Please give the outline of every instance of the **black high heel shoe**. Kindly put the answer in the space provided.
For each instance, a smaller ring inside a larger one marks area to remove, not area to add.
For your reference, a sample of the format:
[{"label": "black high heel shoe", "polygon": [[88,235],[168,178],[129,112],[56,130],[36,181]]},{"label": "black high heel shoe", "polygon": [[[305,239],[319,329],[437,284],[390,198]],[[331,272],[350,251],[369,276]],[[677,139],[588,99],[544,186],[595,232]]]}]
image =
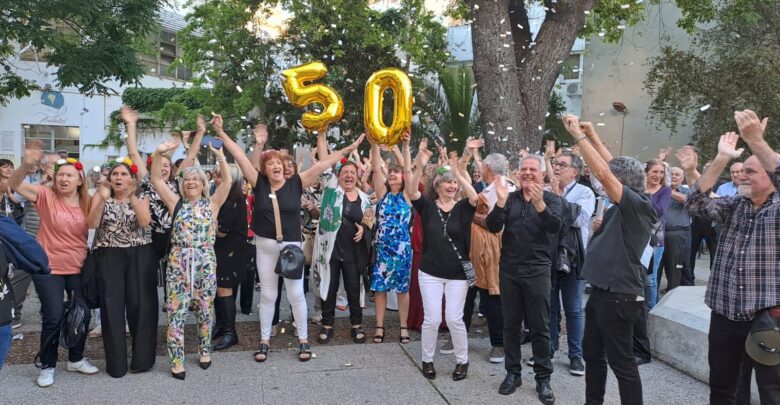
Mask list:
[{"label": "black high heel shoe", "polygon": [[457,364],[455,369],[453,373],[453,379],[454,381],[458,381],[462,380],[466,378],[469,364],[465,363],[466,364]]},{"label": "black high heel shoe", "polygon": [[435,372],[434,366],[432,362],[422,362],[422,374],[427,378],[432,380],[435,379],[436,375],[436,370]]},{"label": "black high heel shoe", "polygon": [[178,372],[178,373],[171,371],[171,374],[173,378],[184,381],[186,376],[186,372],[184,371]]},{"label": "black high heel shoe", "polygon": [[207,361],[199,361],[199,367],[204,370],[207,370],[211,365],[211,360]]}]

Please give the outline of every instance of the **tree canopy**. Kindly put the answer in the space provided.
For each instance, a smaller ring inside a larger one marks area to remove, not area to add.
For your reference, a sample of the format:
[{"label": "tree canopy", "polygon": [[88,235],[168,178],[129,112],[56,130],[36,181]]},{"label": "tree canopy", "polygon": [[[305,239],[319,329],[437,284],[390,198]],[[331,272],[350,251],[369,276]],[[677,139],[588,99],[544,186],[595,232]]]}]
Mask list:
[{"label": "tree canopy", "polygon": [[111,92],[105,81],[116,80],[122,85],[136,83],[143,76],[143,68],[136,55],[145,45],[148,33],[157,27],[156,18],[158,11],[168,0],[2,0],[0,4],[0,62],[4,69],[0,71],[0,105],[7,104],[11,99],[28,96],[31,90],[38,88],[38,84],[22,77],[13,68],[17,63],[17,46],[39,54],[48,65],[57,68],[57,85],[61,87],[75,86],[83,93],[90,94]]},{"label": "tree canopy", "polygon": [[[706,158],[715,155],[719,135],[736,129],[733,115],[734,111],[748,108],[757,112],[761,116],[770,116],[770,121],[777,118],[777,113],[780,109],[780,95],[777,90],[780,86],[780,33],[777,29],[777,22],[780,17],[780,0],[753,1],[741,0],[729,2],[716,10],[714,25],[697,33],[689,50],[670,45],[663,47],[660,55],[652,61],[651,69],[644,83],[645,87],[653,97],[650,113],[659,125],[664,125],[675,131],[682,124],[691,125],[694,130],[694,139]],[[770,123],[766,136],[770,144],[776,147],[780,144],[780,127]]]}]

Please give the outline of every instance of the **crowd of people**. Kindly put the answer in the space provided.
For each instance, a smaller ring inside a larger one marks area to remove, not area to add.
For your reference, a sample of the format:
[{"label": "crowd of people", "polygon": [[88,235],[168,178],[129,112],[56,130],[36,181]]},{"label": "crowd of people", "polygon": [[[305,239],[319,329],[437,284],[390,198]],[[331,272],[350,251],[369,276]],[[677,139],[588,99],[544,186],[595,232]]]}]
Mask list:
[{"label": "crowd of people", "polygon": [[[533,368],[539,401],[553,405],[553,357],[560,348],[561,325],[565,319],[570,375],[586,377],[586,404],[603,403],[608,364],[617,378],[622,404],[642,404],[642,383],[638,366],[652,361],[646,318],[661,296],[680,286],[694,286],[694,262],[705,238],[712,266],[705,303],[713,310],[709,338],[711,403],[736,403],[750,397],[750,378],[754,369],[762,404],[780,399],[780,367],[755,363],[743,349],[752,321],[761,311],[780,306],[780,275],[778,271],[780,158],[763,139],[767,123],[749,110],[734,113],[739,132],[722,135],[716,156],[699,175],[697,149],[687,145],[675,153],[679,166],[669,165],[670,148],[644,164],[631,157],[613,157],[591,124],[568,114],[561,118],[572,139],[570,148],[558,148],[551,140],[542,155],[521,151],[518,168],[511,171],[508,157],[495,152],[481,158],[482,140],[469,138],[461,155],[439,144],[436,152],[422,138],[412,159],[412,133],[405,133],[398,148],[371,143],[367,158],[356,152],[365,136],[340,150],[330,150],[325,131],[319,132],[307,169],[286,151],[266,149],[268,134],[263,124],[256,126],[249,154],[224,131],[222,117],[215,114],[210,123],[216,137],[205,142],[218,164],[211,172],[196,163],[207,125],[199,116],[196,130],[160,144],[145,161],[137,147],[136,112],[123,107],[128,157],[87,171],[78,160],[43,151],[40,145],[27,144],[20,167],[0,159],[0,194],[5,218],[37,240],[48,259],[48,273],[19,267],[24,251],[0,248],[0,366],[8,350],[12,328],[20,324],[22,305],[31,281],[40,300],[42,315],[39,387],[52,386],[58,354],[57,338],[66,304],[95,308],[96,327],[90,335],[103,337],[106,372],[113,377],[150,370],[154,367],[159,313],[157,286],[165,287],[163,309],[168,321],[166,339],[172,377],[185,380],[184,325],[191,308],[197,320],[199,368],[211,366],[213,350],[224,350],[238,343],[236,293],[243,312],[251,313],[251,289],[258,281],[260,332],[254,361],[266,362],[277,327],[282,288],[291,307],[301,363],[312,359],[308,328],[310,319],[319,324],[315,340],[323,346],[333,339],[337,306],[349,309],[350,337],[354,343],[383,343],[389,292],[397,296],[401,344],[410,343],[409,329],[421,331],[422,375],[435,379],[434,353],[455,354],[454,381],[467,378],[469,366],[468,332],[476,308],[487,320],[491,349],[484,357],[505,367],[507,373],[497,392],[509,396],[521,385],[523,364]],[[281,254],[298,249],[306,255],[306,271],[303,277],[283,278],[276,271]],[[68,351],[67,370],[90,375],[100,372],[84,355],[86,332]],[[731,181],[720,184],[720,174],[742,154],[737,141],[744,141],[753,156],[730,165]],[[362,312],[369,298],[377,305],[373,332],[367,331]],[[520,347],[529,340],[533,357],[523,360]],[[181,144],[186,158],[173,163],[170,158]],[[451,338],[439,347],[438,334],[444,326]],[[310,317],[306,293],[315,296],[314,315]],[[126,332],[131,336],[131,360],[127,362]],[[81,321],[87,329],[92,319],[88,309]]]}]

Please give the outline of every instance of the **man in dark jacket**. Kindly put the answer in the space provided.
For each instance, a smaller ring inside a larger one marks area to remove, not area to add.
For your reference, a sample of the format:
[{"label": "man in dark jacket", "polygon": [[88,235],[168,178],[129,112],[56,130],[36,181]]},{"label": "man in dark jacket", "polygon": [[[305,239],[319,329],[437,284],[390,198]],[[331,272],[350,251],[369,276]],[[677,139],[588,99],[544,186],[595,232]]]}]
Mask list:
[{"label": "man in dark jacket", "polygon": [[504,322],[504,337],[506,377],[498,392],[505,395],[512,394],[521,383],[521,364],[522,322],[526,322],[532,332],[532,344],[538,397],[544,404],[553,404],[555,400],[550,384],[550,377],[553,371],[550,353],[549,312],[551,281],[550,271],[557,248],[562,218],[562,198],[543,190],[542,157],[531,155],[521,161],[520,172],[521,190],[509,193],[506,184],[496,183],[497,204],[487,217],[487,227],[490,232],[498,232],[503,229],[499,274]]}]

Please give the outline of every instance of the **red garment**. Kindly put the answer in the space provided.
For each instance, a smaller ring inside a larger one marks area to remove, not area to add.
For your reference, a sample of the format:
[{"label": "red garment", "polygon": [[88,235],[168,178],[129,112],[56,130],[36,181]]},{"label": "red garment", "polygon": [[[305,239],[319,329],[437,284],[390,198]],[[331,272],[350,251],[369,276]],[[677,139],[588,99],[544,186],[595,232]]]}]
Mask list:
[{"label": "red garment", "polygon": [[250,193],[246,195],[246,200],[247,210],[246,208],[247,216],[247,220],[248,228],[247,235],[249,239],[253,239],[254,233],[251,228],[254,202],[254,195]]}]

